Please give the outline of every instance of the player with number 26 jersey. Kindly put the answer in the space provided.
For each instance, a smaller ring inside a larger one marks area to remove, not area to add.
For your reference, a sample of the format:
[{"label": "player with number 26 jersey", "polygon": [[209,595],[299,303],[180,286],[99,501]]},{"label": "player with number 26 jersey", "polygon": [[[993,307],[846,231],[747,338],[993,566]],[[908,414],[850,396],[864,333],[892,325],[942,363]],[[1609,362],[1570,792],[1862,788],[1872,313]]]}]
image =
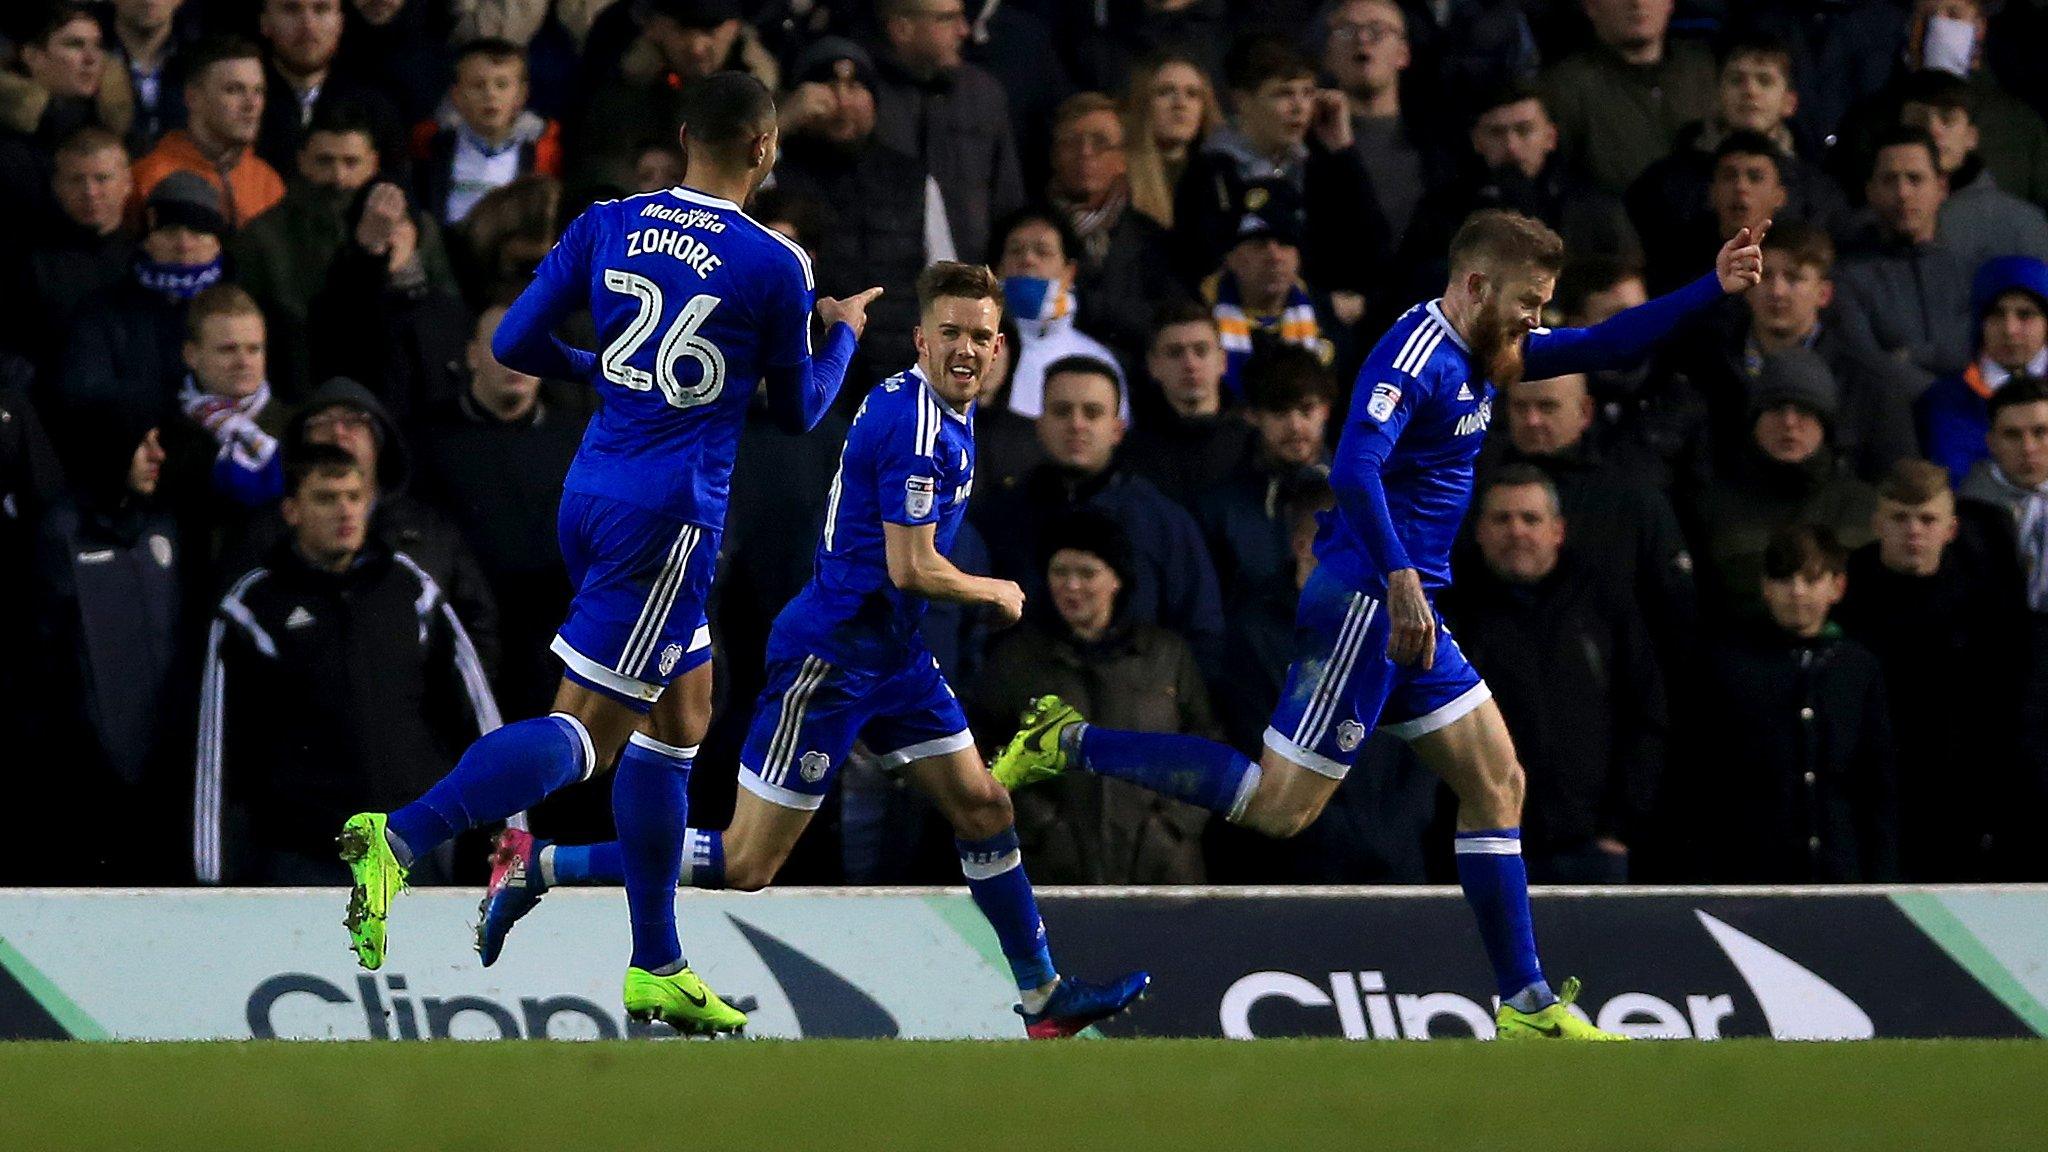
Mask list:
[{"label": "player with number 26 jersey", "polygon": [[[723,200],[684,187],[594,205],[575,221],[538,270],[532,296],[589,303],[602,348],[594,358],[570,352],[605,396],[566,478],[559,528],[565,561],[578,592],[553,648],[574,680],[643,710],[668,681],[710,658],[705,611],[739,437],[756,385],[765,382],[778,416],[798,415],[811,359],[812,273],[803,249]],[[855,345],[851,329],[837,324],[820,359],[836,384]]]}]

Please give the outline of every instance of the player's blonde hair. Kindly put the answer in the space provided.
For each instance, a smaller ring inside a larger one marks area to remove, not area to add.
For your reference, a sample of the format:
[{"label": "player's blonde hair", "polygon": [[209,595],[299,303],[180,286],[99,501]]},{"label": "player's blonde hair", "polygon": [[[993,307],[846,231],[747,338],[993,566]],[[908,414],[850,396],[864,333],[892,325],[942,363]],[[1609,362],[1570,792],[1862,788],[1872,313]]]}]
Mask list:
[{"label": "player's blonde hair", "polygon": [[1002,282],[988,266],[954,261],[938,261],[925,268],[916,281],[916,291],[921,313],[929,310],[935,300],[942,298],[958,298],[970,300],[986,299],[996,301],[999,311],[1003,303]]},{"label": "player's blonde hair", "polygon": [[1501,209],[1488,209],[1472,214],[1458,230],[1450,246],[1449,258],[1453,273],[1514,267],[1532,267],[1556,276],[1565,263],[1565,243],[1557,233],[1542,222],[1526,215]]}]

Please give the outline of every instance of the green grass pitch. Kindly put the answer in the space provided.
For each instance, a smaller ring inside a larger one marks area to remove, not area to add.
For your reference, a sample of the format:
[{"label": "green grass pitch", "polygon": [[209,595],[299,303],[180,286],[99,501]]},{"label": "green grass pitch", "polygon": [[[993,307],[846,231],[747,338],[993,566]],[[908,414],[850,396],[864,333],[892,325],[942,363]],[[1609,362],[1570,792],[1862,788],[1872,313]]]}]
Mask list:
[{"label": "green grass pitch", "polygon": [[1587,1047],[1313,1041],[839,1042],[718,1041],[645,1043],[0,1044],[0,1149],[102,1149],[409,1149],[544,1152],[620,1149],[1162,1149],[1578,1150],[2033,1149],[2048,1147],[2048,1045],[2029,1042],[1876,1042],[1828,1045],[1736,1041]]}]

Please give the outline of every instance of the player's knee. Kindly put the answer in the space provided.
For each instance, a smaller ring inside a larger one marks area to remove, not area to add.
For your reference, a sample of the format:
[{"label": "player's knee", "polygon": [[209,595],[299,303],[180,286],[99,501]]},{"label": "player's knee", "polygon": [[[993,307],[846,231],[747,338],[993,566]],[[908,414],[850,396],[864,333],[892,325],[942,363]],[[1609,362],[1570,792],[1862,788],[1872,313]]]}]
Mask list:
[{"label": "player's knee", "polygon": [[1256,799],[1239,821],[1241,825],[1270,838],[1279,839],[1290,839],[1300,834],[1313,822],[1317,813],[1295,804],[1259,804]]},{"label": "player's knee", "polygon": [[724,872],[724,884],[727,889],[744,892],[755,892],[767,888],[773,881],[783,860],[763,853],[743,850],[735,852],[728,848]]},{"label": "player's knee", "polygon": [[997,835],[1014,824],[1014,810],[1009,794],[990,777],[986,787],[977,790],[958,805],[953,821],[955,834],[963,839],[978,840]]}]

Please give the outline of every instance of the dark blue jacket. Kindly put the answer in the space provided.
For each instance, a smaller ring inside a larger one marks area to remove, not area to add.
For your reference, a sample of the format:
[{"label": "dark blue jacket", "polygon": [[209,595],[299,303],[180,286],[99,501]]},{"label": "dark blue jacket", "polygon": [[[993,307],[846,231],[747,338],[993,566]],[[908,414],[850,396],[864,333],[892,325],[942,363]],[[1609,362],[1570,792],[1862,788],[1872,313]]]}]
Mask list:
[{"label": "dark blue jacket", "polygon": [[[1988,399],[1996,389],[1984,376],[1981,360],[1968,365],[1962,372],[1936,380],[1916,403],[1916,417],[1924,455],[1950,470],[1952,484],[1960,485],[1975,462],[1988,456],[1987,436],[1989,429]],[[1980,351],[1984,320],[1997,300],[2011,291],[2029,292],[2043,309],[2048,311],[2048,263],[2026,256],[2006,256],[1987,261],[1975,274],[1972,285],[1973,351]]]}]

